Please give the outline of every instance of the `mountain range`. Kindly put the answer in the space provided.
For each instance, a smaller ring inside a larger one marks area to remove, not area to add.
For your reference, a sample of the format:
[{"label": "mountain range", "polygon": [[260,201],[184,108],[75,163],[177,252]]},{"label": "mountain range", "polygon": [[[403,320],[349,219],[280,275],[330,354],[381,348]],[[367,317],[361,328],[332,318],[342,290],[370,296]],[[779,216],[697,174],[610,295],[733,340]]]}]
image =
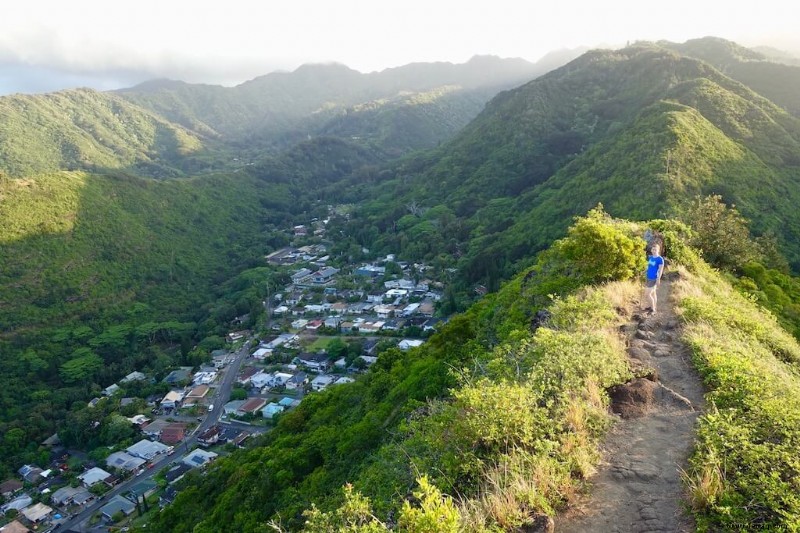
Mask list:
[{"label": "mountain range", "polygon": [[[288,243],[284,229],[328,214],[329,204],[349,206],[332,255],[363,249],[457,269],[450,288],[451,312],[470,306],[476,284],[503,291],[454,318],[446,335],[434,338],[419,358],[395,353],[357,387],[360,395],[342,393],[311,398],[270,437],[268,446],[224,461],[187,496],[158,517],[161,527],[181,531],[256,531],[278,515],[298,524],[301,511],[322,494],[329,507],[339,501],[329,493],[355,476],[384,513],[410,488],[407,468],[390,484],[381,461],[396,467],[401,450],[389,445],[397,430],[412,437],[403,446],[428,446],[414,420],[444,406],[426,401],[448,395],[454,364],[469,365],[470,346],[491,351],[527,313],[514,300],[524,282],[518,273],[534,271],[575,219],[601,203],[610,215],[636,220],[682,216],[696,197],[715,193],[749,219],[754,235],[774,238],[794,273],[800,270],[800,69],[794,60],[713,37],[680,43],[640,42],[618,50],[595,50],[536,63],[479,56],[464,64],[418,64],[365,75],[341,65],[306,65],[291,73],[272,73],[232,88],[157,80],[119,91],[72,90],[45,95],[0,97],[0,358],[7,368],[6,386],[0,391],[0,431],[22,430],[26,439],[1,442],[2,474],[42,453],[35,443],[79,417],[86,400],[111,381],[143,365],[158,373],[178,363],[190,364],[223,337],[232,318],[262,309],[264,282],[280,279],[263,261],[264,255]],[[777,279],[757,288],[774,300],[794,286],[787,272],[766,274],[749,265],[753,284]],[[413,451],[435,463],[436,450]],[[258,496],[241,497],[243,487],[255,486]],[[81,443],[106,444],[98,434]]]}]

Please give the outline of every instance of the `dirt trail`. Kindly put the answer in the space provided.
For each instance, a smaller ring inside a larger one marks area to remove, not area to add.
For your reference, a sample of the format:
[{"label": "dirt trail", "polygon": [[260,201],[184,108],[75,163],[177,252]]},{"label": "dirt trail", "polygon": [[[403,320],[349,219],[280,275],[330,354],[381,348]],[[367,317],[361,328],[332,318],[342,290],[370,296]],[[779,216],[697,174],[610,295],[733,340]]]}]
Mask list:
[{"label": "dirt trail", "polygon": [[603,443],[603,460],[587,494],[562,516],[555,518],[555,532],[597,532],[642,533],[647,532],[694,532],[694,522],[684,511],[684,492],[679,469],[686,469],[686,460],[693,444],[695,421],[704,407],[702,384],[691,364],[687,349],[679,340],[679,323],[675,315],[670,297],[671,275],[665,275],[658,290],[659,315],[642,319],[634,315],[634,321],[624,329],[630,334],[628,352],[632,365],[654,368],[656,372],[647,379],[641,378],[612,391],[612,410],[621,416]]}]

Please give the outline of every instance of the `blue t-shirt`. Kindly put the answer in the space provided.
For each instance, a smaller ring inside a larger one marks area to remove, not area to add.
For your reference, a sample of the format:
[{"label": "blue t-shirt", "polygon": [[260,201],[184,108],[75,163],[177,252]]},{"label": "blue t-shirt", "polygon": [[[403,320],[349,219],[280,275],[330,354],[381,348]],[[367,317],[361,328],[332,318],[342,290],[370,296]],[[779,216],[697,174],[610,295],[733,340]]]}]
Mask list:
[{"label": "blue t-shirt", "polygon": [[647,279],[654,280],[658,278],[658,273],[659,269],[664,263],[663,257],[648,256],[648,262],[646,274]]}]

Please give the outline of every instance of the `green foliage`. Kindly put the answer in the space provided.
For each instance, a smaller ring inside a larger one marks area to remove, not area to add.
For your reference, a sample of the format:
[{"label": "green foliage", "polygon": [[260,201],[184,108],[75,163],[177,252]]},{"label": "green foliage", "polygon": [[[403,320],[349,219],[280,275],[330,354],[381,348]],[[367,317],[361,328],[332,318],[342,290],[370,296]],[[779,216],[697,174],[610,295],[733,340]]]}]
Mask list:
[{"label": "green foliage", "polygon": [[687,224],[695,231],[692,245],[700,249],[703,253],[704,258],[710,263],[721,268],[732,270],[738,269],[748,262],[757,258],[759,252],[757,246],[751,239],[746,219],[736,210],[735,206],[727,207],[719,194],[702,198],[695,198],[689,207],[685,216]]},{"label": "green foliage", "polygon": [[739,530],[746,524],[757,524],[765,530],[793,530],[800,527],[800,500],[797,496],[800,476],[795,451],[800,438],[800,385],[796,370],[800,360],[800,346],[776,324],[775,320],[733,290],[716,274],[705,268],[684,281],[679,300],[686,321],[685,338],[692,348],[695,360],[710,391],[711,410],[701,418],[695,451],[691,460],[693,470],[689,479],[699,526],[705,530]]},{"label": "green foliage", "polygon": [[599,206],[583,218],[579,218],[569,230],[567,237],[556,244],[555,248],[576,273],[582,283],[595,283],[629,279],[641,272],[645,265],[644,243],[640,238],[638,241],[628,236],[611,225],[608,217]]}]

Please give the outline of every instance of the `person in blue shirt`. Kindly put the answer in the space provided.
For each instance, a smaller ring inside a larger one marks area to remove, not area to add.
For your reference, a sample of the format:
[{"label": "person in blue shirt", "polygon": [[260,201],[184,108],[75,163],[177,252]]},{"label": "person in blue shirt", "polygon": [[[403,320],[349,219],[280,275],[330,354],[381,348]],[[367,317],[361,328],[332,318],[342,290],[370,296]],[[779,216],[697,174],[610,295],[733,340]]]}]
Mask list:
[{"label": "person in blue shirt", "polygon": [[[657,295],[656,290],[660,282],[664,266],[664,258],[660,256],[660,244],[654,244],[651,248],[651,253],[647,258],[647,264],[644,296],[642,300],[642,307],[649,301],[651,305],[649,311],[654,315],[656,314],[657,304]],[[643,309],[643,311],[648,311],[648,309]]]}]

